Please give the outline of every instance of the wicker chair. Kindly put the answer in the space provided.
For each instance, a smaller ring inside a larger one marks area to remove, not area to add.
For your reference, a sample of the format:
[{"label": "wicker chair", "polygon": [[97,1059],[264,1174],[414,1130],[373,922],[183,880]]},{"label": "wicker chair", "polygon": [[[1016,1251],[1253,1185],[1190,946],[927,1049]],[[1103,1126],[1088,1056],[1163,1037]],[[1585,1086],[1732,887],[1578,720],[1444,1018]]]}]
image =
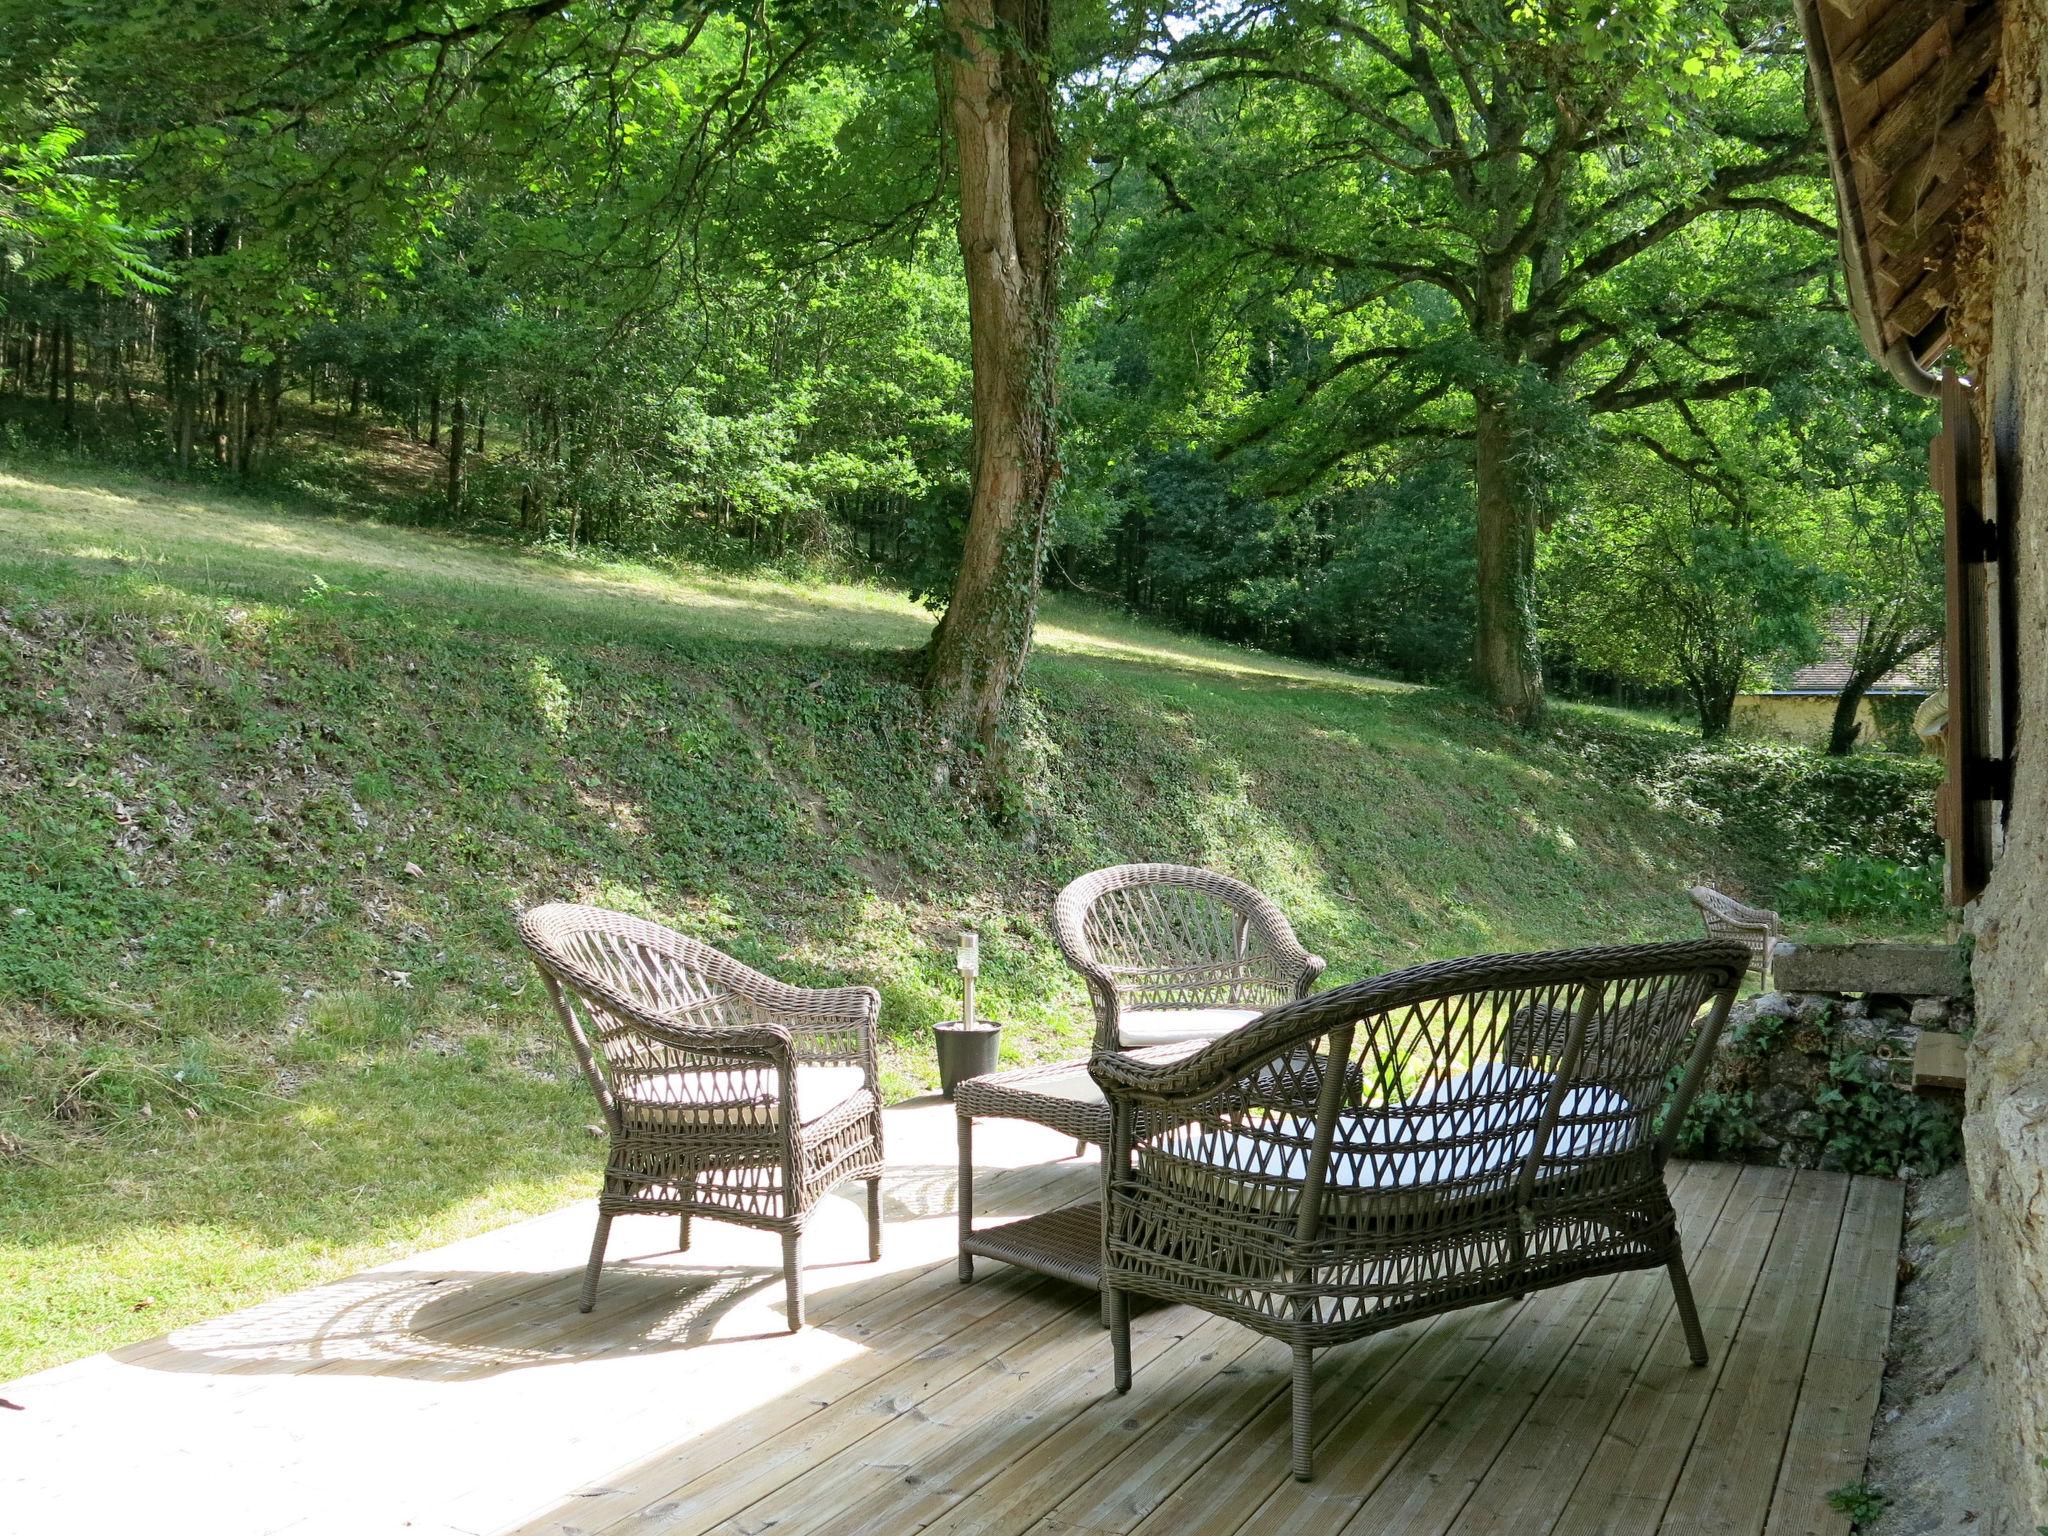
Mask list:
[{"label": "wicker chair", "polygon": [[[1411,968],[1276,1008],[1251,1025],[1171,1065],[1098,1052],[1090,1068],[1111,1109],[1103,1265],[1120,1393],[1131,1384],[1129,1296],[1189,1303],[1290,1343],[1294,1351],[1292,1473],[1310,1477],[1312,1353],[1417,1319],[1587,1277],[1641,1268],[1667,1268],[1693,1363],[1707,1359],[1662,1171],[1672,1135],[1709,1059],[1747,958],[1739,944],[1699,942],[1449,961]],[[1666,1084],[1682,1056],[1687,1067],[1667,1110]]]},{"label": "wicker chair", "polygon": [[1700,911],[1709,938],[1730,940],[1743,944],[1751,955],[1749,968],[1757,973],[1761,987],[1769,988],[1772,952],[1780,931],[1780,918],[1777,912],[1746,905],[1709,886],[1701,885],[1690,888],[1689,895]]},{"label": "wicker chair", "polygon": [[1068,961],[1086,982],[1096,1016],[1095,1050],[1108,1051],[1221,1037],[1274,1006],[1306,996],[1326,962],[1301,946],[1281,909],[1251,886],[1228,876],[1192,867],[1167,864],[1132,864],[1100,869],[1070,882],[1055,899],[1055,935]]},{"label": "wicker chair", "polygon": [[801,1242],[806,1219],[831,1190],[848,1179],[866,1179],[870,1260],[880,1259],[880,1180],[884,1163],[876,1052],[877,992],[864,986],[815,991],[784,985],[710,947],[653,923],[592,907],[556,904],[528,911],[518,924],[603,1110],[610,1141],[596,1228],[580,1299],[581,1311],[592,1310],[611,1221],[621,1212],[678,1216],[680,1248],[688,1249],[691,1218],[700,1215],[776,1232],[782,1240],[789,1327],[802,1328]]}]

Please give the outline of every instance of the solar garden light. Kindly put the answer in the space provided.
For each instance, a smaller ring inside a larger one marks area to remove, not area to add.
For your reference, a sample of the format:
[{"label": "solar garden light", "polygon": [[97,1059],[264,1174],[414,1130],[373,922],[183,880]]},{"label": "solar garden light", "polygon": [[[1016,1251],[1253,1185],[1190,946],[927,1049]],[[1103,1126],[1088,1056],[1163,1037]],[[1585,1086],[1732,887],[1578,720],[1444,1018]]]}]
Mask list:
[{"label": "solar garden light", "polygon": [[961,930],[954,958],[955,967],[961,978],[963,1000],[960,1020],[941,1022],[935,1026],[935,1038],[942,1092],[950,1098],[958,1082],[995,1071],[1000,1051],[1002,1024],[981,1021],[976,1017],[975,988],[980,967],[979,934],[971,928]]}]

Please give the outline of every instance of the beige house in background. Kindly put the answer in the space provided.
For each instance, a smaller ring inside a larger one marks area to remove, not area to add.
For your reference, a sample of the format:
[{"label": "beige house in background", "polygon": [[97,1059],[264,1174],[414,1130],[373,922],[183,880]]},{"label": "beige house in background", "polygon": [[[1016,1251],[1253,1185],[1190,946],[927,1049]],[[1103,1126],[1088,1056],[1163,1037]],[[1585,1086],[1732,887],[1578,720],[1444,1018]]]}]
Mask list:
[{"label": "beige house in background", "polygon": [[[1775,687],[1738,694],[1732,711],[1731,728],[1739,734],[1770,737],[1823,746],[1828,740],[1839,696],[1849,679],[1854,633],[1846,626],[1835,626],[1820,660],[1786,673]],[[1938,646],[1916,656],[1869,688],[1858,711],[1860,751],[1884,744],[1903,750],[1916,750],[1912,727],[1914,711],[1942,686],[1943,660]]]}]

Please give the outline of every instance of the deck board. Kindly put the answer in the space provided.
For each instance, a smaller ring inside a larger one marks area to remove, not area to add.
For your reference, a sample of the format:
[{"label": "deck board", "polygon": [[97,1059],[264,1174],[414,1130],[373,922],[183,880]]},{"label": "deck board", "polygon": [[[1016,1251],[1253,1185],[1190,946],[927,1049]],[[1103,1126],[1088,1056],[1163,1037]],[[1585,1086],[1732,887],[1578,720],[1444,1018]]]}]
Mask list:
[{"label": "deck board", "polygon": [[[827,1208],[807,1245],[811,1328],[783,1333],[776,1239],[700,1220],[691,1252],[676,1254],[671,1222],[621,1219],[595,1313],[574,1310],[589,1210],[566,1210],[0,1387],[23,1410],[0,1421],[0,1507],[21,1530],[143,1529],[227,1536],[462,1532],[517,1536],[738,1536],[921,1531],[936,1536],[1264,1536],[1337,1531],[1433,1536],[1717,1531],[1739,1536],[1842,1536],[1825,1492],[1861,1474],[1885,1350],[1903,1200],[1888,1181],[1706,1164],[1674,1166],[1674,1195],[1713,1359],[1692,1369],[1661,1272],[1608,1277],[1416,1324],[1326,1354],[1317,1361],[1317,1480],[1302,1486],[1287,1478],[1287,1350],[1191,1308],[1143,1307],[1134,1316],[1135,1386],[1117,1397],[1093,1298],[1063,1284],[986,1262],[966,1288],[955,1277],[950,1108],[927,1102],[890,1110],[885,1260],[867,1265],[858,1186]],[[992,1221],[1092,1196],[1096,1166],[1051,1132],[993,1123],[977,1137],[978,1207]]]}]

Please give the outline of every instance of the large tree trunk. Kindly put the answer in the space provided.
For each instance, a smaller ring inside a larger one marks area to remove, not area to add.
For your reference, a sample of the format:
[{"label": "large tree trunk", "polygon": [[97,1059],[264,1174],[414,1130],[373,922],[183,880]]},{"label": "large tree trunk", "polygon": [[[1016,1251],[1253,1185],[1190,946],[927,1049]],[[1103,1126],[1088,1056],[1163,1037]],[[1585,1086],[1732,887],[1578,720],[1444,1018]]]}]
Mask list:
[{"label": "large tree trunk", "polygon": [[1475,479],[1477,526],[1477,626],[1475,640],[1475,674],[1479,690],[1516,724],[1533,725],[1541,720],[1545,705],[1534,614],[1535,519],[1514,469],[1513,427],[1508,403],[1483,391],[1475,391]]},{"label": "large tree trunk", "polygon": [[972,497],[962,559],[950,602],[929,643],[925,677],[926,700],[946,747],[983,753],[982,784],[1000,770],[1000,744],[1007,703],[1029,655],[1047,522],[1060,469],[1056,443],[1057,264],[1066,229],[1056,176],[1056,112],[1047,67],[1051,0],[943,0],[943,24],[960,45],[950,57],[949,115],[958,155],[960,182],[959,232],[968,289],[973,385]]},{"label": "large tree trunk", "polygon": [[1710,691],[1700,696],[1696,701],[1702,739],[1706,741],[1716,740],[1726,736],[1731,728],[1733,708],[1739,689],[1733,685],[1717,685]]}]

